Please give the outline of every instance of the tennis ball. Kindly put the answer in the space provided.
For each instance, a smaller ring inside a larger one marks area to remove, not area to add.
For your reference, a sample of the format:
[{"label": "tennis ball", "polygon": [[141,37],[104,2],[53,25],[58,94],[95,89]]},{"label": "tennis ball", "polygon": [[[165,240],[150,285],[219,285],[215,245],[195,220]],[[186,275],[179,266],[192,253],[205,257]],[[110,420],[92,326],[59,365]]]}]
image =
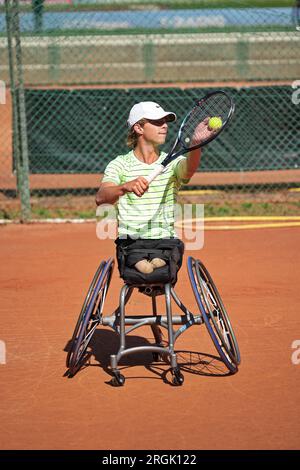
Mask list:
[{"label": "tennis ball", "polygon": [[212,117],[209,119],[208,126],[211,130],[216,130],[221,128],[222,126],[222,119],[219,117]]}]

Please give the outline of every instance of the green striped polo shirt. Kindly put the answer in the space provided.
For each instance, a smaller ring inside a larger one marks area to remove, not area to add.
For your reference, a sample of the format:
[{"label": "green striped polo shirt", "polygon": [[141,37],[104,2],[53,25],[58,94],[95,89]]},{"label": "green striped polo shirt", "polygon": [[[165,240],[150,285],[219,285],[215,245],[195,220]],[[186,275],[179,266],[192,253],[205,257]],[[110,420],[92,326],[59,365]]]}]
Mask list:
[{"label": "green striped polo shirt", "polygon": [[[174,207],[180,185],[189,181],[180,179],[178,168],[179,161],[187,157],[179,156],[167,166],[165,171],[157,177],[149,186],[149,188],[141,198],[132,193],[127,193],[118,199],[117,203],[118,235],[120,238],[128,236],[134,238],[155,239],[176,237],[174,225]],[[151,173],[158,163],[162,162],[167,154],[162,151],[157,161],[151,164],[146,164],[138,159],[132,150],[128,153],[117,157],[108,164],[105,170],[102,182],[111,182],[120,185],[132,180],[140,176],[146,177]]]}]

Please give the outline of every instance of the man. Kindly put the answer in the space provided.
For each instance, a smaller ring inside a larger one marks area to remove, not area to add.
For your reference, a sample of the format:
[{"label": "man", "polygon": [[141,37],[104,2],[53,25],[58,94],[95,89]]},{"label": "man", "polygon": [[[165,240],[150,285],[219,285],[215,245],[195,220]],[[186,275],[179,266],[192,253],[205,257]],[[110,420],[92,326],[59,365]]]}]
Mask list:
[{"label": "man", "polygon": [[[176,120],[176,115],[172,112],[165,111],[158,103],[146,101],[135,104],[130,111],[127,123],[129,130],[127,141],[128,146],[132,148],[129,153],[117,157],[107,165],[102,182],[96,196],[96,204],[116,204],[118,212],[118,238],[116,242],[117,246],[130,243],[137,239],[148,240],[175,239],[176,235],[174,225],[174,207],[180,186],[191,178],[200,164],[201,150],[199,149],[190,152],[187,157],[180,156],[169,164],[164,172],[160,175],[149,185],[146,178],[165,157],[166,153],[160,152],[159,148],[166,140],[168,129],[168,123]],[[150,273],[155,269],[164,265],[164,260],[143,258],[139,260],[135,258],[134,266],[142,273]],[[198,126],[207,127],[207,123],[203,122]]]}]

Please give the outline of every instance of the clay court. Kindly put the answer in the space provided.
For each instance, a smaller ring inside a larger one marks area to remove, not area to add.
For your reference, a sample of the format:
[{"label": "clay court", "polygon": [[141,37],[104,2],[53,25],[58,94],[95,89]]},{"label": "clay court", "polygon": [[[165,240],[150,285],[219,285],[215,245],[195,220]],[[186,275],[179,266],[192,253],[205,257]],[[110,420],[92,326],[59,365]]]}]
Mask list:
[{"label": "clay court", "polygon": [[[300,368],[297,352],[291,345],[300,338],[299,306],[300,300],[297,270],[300,261],[299,246],[299,227],[263,228],[256,230],[206,230],[204,248],[200,251],[186,252],[185,258],[190,255],[201,259],[209,270],[223,298],[239,344],[242,361],[237,373],[231,376],[220,360],[204,325],[191,327],[175,344],[185,381],[182,387],[171,386],[167,364],[153,363],[151,352],[124,358],[121,368],[127,380],[123,388],[110,386],[109,357],[118,348],[118,338],[112,330],[102,327],[97,329],[90,345],[91,353],[90,362],[71,379],[65,376],[65,362],[71,336],[87,290],[100,261],[114,255],[114,241],[99,241],[94,223],[80,224],[5,225],[0,230],[1,274],[1,341],[6,345],[6,356],[0,369],[2,387],[1,422],[2,449],[266,449],[298,449],[300,443],[299,402]],[[192,312],[198,312],[184,263],[175,290]],[[111,314],[117,305],[121,282],[116,267],[103,313]],[[128,345],[146,345],[153,340],[150,328],[146,327],[131,333]],[[150,298],[135,293],[130,301],[129,311],[133,314],[145,313]]]}]

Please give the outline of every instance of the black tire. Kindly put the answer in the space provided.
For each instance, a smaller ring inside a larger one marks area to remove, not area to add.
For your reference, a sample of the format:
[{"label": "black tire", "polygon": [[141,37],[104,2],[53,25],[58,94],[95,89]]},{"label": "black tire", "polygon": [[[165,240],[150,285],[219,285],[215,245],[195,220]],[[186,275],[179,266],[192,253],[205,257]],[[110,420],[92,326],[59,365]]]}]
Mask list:
[{"label": "black tire", "polygon": [[209,333],[218,352],[221,358],[229,370],[233,373],[237,372],[240,361],[240,354],[238,344],[227,313],[219,293],[208,271],[201,262],[189,256],[188,263],[188,270],[193,291],[200,311]]},{"label": "black tire", "polygon": [[184,377],[179,368],[178,367],[172,370],[172,372],[173,377],[172,378],[172,384],[176,386],[182,386],[184,382]]},{"label": "black tire", "polygon": [[69,369],[69,376],[72,377],[79,370],[83,363],[88,345],[97,327],[101,322],[103,314],[103,308],[106,296],[109,286],[114,266],[114,261],[111,257],[108,261],[101,262],[95,274],[84,301],[71,341],[71,347],[67,355],[66,364]]},{"label": "black tire", "polygon": [[78,336],[78,331],[82,322],[88,303],[93,292],[97,281],[99,279],[99,275],[103,269],[106,263],[104,260],[99,266],[94,276],[89,288],[83,304],[75,327],[71,341],[71,347],[68,352],[66,360],[66,366],[69,367],[70,363],[70,358],[72,354],[72,350],[73,348],[74,342]]},{"label": "black tire", "polygon": [[124,386],[125,382],[125,377],[118,371],[116,371],[115,370],[114,375],[111,380],[111,384],[112,386],[117,387]]}]

